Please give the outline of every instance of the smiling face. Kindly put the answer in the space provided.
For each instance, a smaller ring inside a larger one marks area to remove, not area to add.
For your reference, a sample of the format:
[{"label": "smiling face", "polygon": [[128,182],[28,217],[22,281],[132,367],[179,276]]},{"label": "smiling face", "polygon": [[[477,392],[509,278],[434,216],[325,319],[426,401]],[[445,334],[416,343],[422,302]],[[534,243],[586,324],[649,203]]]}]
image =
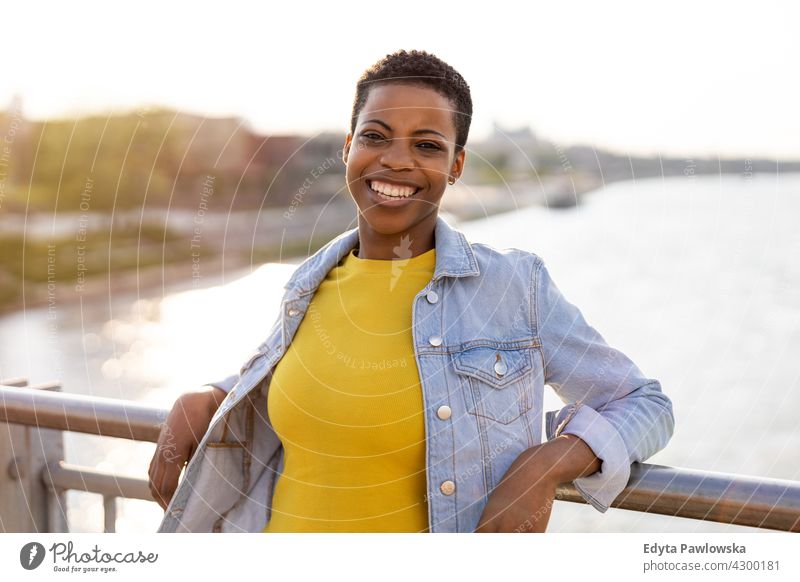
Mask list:
[{"label": "smiling face", "polygon": [[350,192],[358,207],[360,216],[365,220],[369,229],[380,236],[411,232],[434,224],[440,201],[451,177],[457,179],[462,172],[465,154],[463,150],[455,154],[456,129],[453,120],[453,106],[447,98],[431,88],[401,83],[385,83],[371,88],[366,101],[358,117],[354,132],[347,135],[343,158],[346,164],[346,178]]}]

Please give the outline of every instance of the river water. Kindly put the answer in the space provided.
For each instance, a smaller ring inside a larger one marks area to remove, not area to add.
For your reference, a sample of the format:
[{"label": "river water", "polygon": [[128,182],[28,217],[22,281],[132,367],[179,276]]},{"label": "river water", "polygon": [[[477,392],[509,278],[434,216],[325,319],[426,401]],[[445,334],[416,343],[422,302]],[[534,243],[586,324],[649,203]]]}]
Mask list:
[{"label": "river water", "polygon": [[[607,341],[629,355],[649,377],[658,378],[675,405],[676,433],[667,447],[647,462],[722,472],[800,480],[800,362],[800,174],[686,177],[615,183],[585,196],[579,208],[553,210],[535,207],[457,225],[474,241],[537,252],[546,262],[556,283]],[[180,392],[235,372],[277,316],[283,286],[298,261],[286,261],[230,273],[200,290],[188,283],[145,294],[119,295],[89,304],[66,304],[17,312],[0,319],[0,378],[24,376],[34,383],[60,379],[64,391],[144,401],[168,407]],[[556,503],[548,531],[691,532],[758,531],[753,529],[642,514],[613,509],[602,515],[589,506]],[[67,461],[144,478],[155,445],[68,433],[65,440]],[[119,500],[117,532],[154,532],[163,513],[155,503]],[[102,505],[99,495],[69,492],[69,515],[72,531],[102,531]],[[563,405],[549,389],[545,397],[546,411]]]}]

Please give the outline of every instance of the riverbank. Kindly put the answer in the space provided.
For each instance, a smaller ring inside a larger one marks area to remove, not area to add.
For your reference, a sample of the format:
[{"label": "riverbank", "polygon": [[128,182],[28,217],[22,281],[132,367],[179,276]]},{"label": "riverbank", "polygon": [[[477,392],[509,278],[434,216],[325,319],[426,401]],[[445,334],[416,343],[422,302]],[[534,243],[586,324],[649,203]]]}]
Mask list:
[{"label": "riverbank", "polygon": [[307,248],[321,246],[340,231],[315,237],[309,243],[306,239],[289,241],[280,249],[258,248],[246,253],[236,249],[224,254],[209,253],[177,261],[155,264],[132,269],[122,268],[81,278],[63,279],[54,279],[50,281],[27,281],[18,289],[17,299],[0,304],[0,317],[21,310],[82,302],[94,303],[121,295],[139,294],[151,297],[160,290],[164,294],[177,291],[209,287],[236,279],[259,267],[263,262],[276,261],[293,263],[302,261]]},{"label": "riverbank", "polygon": [[[288,214],[284,209],[268,209],[204,212],[160,208],[105,214],[62,213],[58,215],[4,215],[0,220],[0,315],[30,308],[106,298],[128,293],[150,295],[160,288],[198,288],[229,280],[268,261],[299,261],[310,255],[338,234],[356,226],[356,208],[348,197],[341,197],[323,205],[301,205]],[[448,190],[441,203],[441,212],[455,222],[477,219],[532,206],[564,208],[578,205],[582,194],[600,186],[592,176],[577,175],[543,176],[535,183],[518,183],[501,186],[458,184]]]}]

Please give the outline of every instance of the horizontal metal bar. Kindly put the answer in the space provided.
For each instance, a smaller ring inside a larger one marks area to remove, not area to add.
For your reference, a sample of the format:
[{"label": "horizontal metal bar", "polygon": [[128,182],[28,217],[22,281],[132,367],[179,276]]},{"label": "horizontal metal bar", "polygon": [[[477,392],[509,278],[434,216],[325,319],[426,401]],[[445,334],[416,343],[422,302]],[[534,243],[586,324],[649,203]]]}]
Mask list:
[{"label": "horizontal metal bar", "polygon": [[[634,462],[631,466],[631,478],[628,485],[612,504],[612,507],[635,511],[745,526],[795,532],[800,532],[800,482],[759,477],[714,472]],[[557,499],[586,503],[571,483],[557,487]]]},{"label": "horizontal metal bar", "polygon": [[50,489],[76,490],[100,494],[107,498],[121,497],[151,501],[155,501],[150,492],[148,480],[119,475],[90,468],[69,464],[62,461],[52,461],[46,465],[41,474],[42,482]]},{"label": "horizontal metal bar", "polygon": [[157,442],[161,425],[168,415],[168,411],[158,407],[125,400],[38,390],[30,388],[19,388],[2,385],[0,389],[0,422],[16,423],[45,428],[64,430],[144,441]]},{"label": "horizontal metal bar", "polygon": [[[635,511],[738,525],[787,531],[800,532],[800,482],[713,472],[633,462],[629,484],[613,503],[612,507]],[[79,395],[43,392],[29,389],[0,386],[0,421],[156,442],[161,425],[168,414],[167,410],[128,401]],[[68,482],[59,482],[58,487],[85,490],[86,477],[91,480],[95,492],[108,494],[108,483],[119,489],[119,496],[151,500],[147,481],[101,473],[93,470],[65,465],[60,468],[51,467],[50,471]],[[586,503],[572,483],[557,487],[557,500]]]}]

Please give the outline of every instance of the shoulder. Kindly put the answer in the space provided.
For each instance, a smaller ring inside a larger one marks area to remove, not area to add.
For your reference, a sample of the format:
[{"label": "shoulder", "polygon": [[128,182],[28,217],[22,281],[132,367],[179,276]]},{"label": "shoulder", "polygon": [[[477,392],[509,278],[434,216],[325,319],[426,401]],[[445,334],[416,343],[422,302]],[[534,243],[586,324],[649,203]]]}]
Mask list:
[{"label": "shoulder", "polygon": [[532,276],[543,262],[542,258],[535,252],[514,247],[499,247],[481,242],[470,242],[470,247],[482,273],[486,272],[494,275],[499,271],[510,275],[514,273]]}]

